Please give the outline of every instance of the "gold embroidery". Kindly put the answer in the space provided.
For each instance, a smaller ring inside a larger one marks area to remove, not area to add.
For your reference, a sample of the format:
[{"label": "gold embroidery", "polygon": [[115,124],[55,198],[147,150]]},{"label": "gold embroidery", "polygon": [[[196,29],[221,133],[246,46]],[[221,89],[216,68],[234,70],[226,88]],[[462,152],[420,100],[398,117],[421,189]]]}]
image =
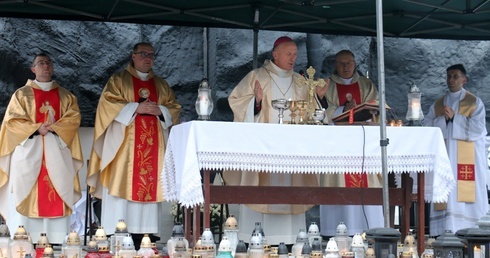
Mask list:
[{"label": "gold embroidery", "polygon": [[466,179],[465,180],[473,178],[473,174],[474,172],[471,167],[472,166],[466,165],[462,165],[461,170],[460,168],[459,174],[461,175],[462,179]]},{"label": "gold embroidery", "polygon": [[[56,192],[52,183],[49,177],[49,175],[47,175],[43,177],[43,181],[45,181],[48,188],[48,200],[51,201],[49,202],[56,201]],[[44,159],[43,158],[42,165],[45,169],[46,168],[46,164]]]},{"label": "gold embroidery", "polygon": [[48,200],[51,201],[55,201],[56,199],[56,193],[54,189],[53,185],[48,175],[46,175],[43,179],[43,181],[45,181],[48,188],[49,189],[48,194]]},{"label": "gold embroidery", "polygon": [[352,174],[348,174],[349,179],[350,178],[349,182],[350,180],[351,187],[356,188],[361,188],[365,186],[366,184],[364,180],[363,179],[362,175]]},{"label": "gold embroidery", "polygon": [[24,258],[24,254],[26,253],[26,249],[25,251],[22,246],[21,246],[17,252],[18,254],[19,252],[19,257],[22,258]]},{"label": "gold embroidery", "polygon": [[152,200],[151,194],[155,188],[154,178],[152,176],[154,168],[151,162],[154,157],[154,153],[152,153],[152,147],[154,143],[153,138],[156,133],[156,127],[154,121],[151,121],[149,126],[143,118],[141,121],[141,127],[140,144],[138,145],[137,156],[139,160],[138,165],[140,169],[139,174],[140,181],[138,184],[138,189],[137,193],[139,200],[147,201]]}]

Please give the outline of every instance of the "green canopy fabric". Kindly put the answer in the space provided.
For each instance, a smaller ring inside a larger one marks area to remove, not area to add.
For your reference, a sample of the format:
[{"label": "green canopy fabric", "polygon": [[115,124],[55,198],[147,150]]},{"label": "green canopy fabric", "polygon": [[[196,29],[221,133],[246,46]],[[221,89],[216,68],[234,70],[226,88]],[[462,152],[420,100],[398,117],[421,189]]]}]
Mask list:
[{"label": "green canopy fabric", "polygon": [[[376,0],[370,0],[172,0],[9,0],[0,0],[0,17],[7,17],[64,20],[79,20],[185,26],[230,28],[283,31],[305,32],[338,35],[376,36]],[[490,0],[388,0],[383,2],[384,37],[481,40],[490,40]]]}]

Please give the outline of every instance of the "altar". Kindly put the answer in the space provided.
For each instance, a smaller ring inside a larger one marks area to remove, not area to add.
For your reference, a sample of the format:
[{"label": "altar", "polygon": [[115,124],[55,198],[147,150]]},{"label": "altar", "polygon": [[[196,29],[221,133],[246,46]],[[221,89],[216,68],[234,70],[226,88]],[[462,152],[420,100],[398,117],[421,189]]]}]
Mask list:
[{"label": "altar", "polygon": [[[360,204],[358,200],[345,199],[347,191],[359,191],[363,188],[338,188],[332,189],[317,187],[306,189],[309,198],[287,196],[275,187],[214,186],[209,184],[209,174],[205,171],[225,169],[229,170],[258,171],[273,173],[362,173],[381,173],[381,161],[380,130],[379,126],[331,126],[274,124],[191,121],[173,127],[168,140],[162,176],[163,188],[166,200],[175,201],[189,208],[204,203],[204,225],[209,227],[209,203],[257,203],[257,199],[246,199],[247,192],[260,190],[263,197],[261,203],[318,204]],[[424,200],[428,202],[445,202],[449,193],[455,184],[440,128],[422,127],[387,127],[387,137],[389,141],[387,148],[387,163],[389,172],[404,178],[404,187],[397,189],[390,189],[390,205],[402,205],[405,209],[410,206],[412,201],[411,185],[409,175],[417,178],[417,183],[414,187],[419,207],[419,218],[422,225],[418,230],[423,242],[423,210]],[[363,204],[382,204],[382,195],[381,188],[364,188],[362,194],[373,197]],[[404,226],[402,230],[407,231],[407,216],[405,211]],[[200,171],[204,170],[204,192]],[[330,194],[325,198],[326,191]],[[345,196],[340,199],[335,196]]]}]

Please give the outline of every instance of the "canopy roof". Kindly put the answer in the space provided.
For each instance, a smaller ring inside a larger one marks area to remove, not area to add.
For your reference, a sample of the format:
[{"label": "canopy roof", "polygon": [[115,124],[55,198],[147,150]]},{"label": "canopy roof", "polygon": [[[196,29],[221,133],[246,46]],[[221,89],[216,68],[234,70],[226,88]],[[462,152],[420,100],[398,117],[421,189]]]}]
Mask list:
[{"label": "canopy roof", "polygon": [[[186,26],[233,28],[320,33],[323,34],[346,35],[376,36],[376,0],[170,0],[166,1],[160,0],[0,0],[0,16],[7,17],[66,20],[78,20]],[[384,28],[384,36],[390,37],[490,40],[490,0],[384,0],[383,4]]]}]

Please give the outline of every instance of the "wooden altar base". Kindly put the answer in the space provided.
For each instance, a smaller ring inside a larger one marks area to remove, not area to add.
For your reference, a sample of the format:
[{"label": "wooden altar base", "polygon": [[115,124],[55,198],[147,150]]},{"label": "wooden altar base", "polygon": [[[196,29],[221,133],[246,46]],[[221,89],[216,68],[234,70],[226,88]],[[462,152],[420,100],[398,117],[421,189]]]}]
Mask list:
[{"label": "wooden altar base", "polygon": [[[210,228],[210,217],[209,204],[213,203],[218,204],[301,204],[319,205],[321,204],[344,205],[383,205],[383,199],[382,188],[355,188],[333,187],[276,187],[240,186],[210,185],[210,175],[209,171],[204,171],[204,182],[203,186],[204,198],[204,214],[203,218],[204,228]],[[419,209],[417,215],[419,223],[417,230],[417,236],[418,252],[422,253],[425,248],[424,182],[424,173],[418,173],[418,190],[417,194],[412,194],[413,180],[406,172],[402,176],[402,184],[401,188],[389,187],[389,200],[390,210],[393,211],[395,206],[400,206],[401,222],[400,220],[401,242],[409,232],[410,222],[410,209],[413,201],[416,201]],[[190,210],[186,209],[185,234],[186,238],[191,240],[192,244],[196,242],[201,234],[200,229],[200,219],[198,215],[193,218],[193,233],[191,237],[190,227],[191,223]],[[394,228],[394,212],[390,213],[390,227]],[[195,209],[194,214],[200,214],[198,205]],[[296,193],[293,195],[288,195],[292,192]]]}]

